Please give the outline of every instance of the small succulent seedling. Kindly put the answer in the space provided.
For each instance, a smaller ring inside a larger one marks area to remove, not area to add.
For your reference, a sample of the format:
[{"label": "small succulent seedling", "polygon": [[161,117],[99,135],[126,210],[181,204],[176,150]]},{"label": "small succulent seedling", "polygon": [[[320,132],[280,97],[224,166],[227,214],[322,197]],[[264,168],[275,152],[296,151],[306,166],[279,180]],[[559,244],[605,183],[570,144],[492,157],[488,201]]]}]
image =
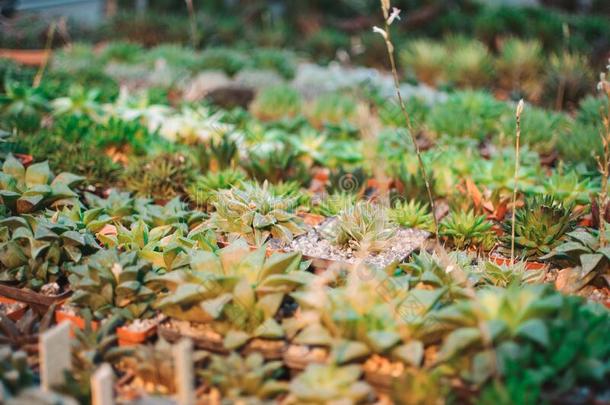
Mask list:
[{"label": "small succulent seedling", "polygon": [[433,230],[434,222],[431,214],[428,205],[414,200],[407,201],[409,202],[398,201],[393,208],[389,210],[389,217],[391,221],[402,227],[409,228],[416,228],[429,231]]},{"label": "small succulent seedling", "polygon": [[496,241],[495,234],[492,229],[493,223],[487,220],[485,215],[477,215],[472,211],[464,212],[461,211],[452,213],[440,223],[440,235],[444,236],[450,243],[458,249],[464,249],[472,247],[486,250],[490,250],[494,245]]},{"label": "small succulent seedling", "polygon": [[387,245],[395,235],[397,228],[388,221],[385,209],[381,206],[369,202],[361,201],[352,206],[345,209],[338,214],[336,220],[329,232],[333,243],[337,245],[367,252],[379,252],[385,249]]}]

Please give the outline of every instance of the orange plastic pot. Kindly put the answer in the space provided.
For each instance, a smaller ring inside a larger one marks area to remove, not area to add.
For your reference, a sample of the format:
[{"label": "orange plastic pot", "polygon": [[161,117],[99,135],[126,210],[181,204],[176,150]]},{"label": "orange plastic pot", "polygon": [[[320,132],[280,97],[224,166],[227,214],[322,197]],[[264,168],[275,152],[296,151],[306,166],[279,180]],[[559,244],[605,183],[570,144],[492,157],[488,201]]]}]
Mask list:
[{"label": "orange plastic pot", "polygon": [[315,214],[306,212],[300,212],[296,214],[303,219],[304,223],[308,225],[313,227],[317,226],[323,222],[323,221],[327,218],[322,215]]},{"label": "orange plastic pot", "polygon": [[48,55],[48,51],[44,50],[27,50],[5,49],[0,49],[0,57],[5,58],[11,59],[16,62],[22,64],[32,66],[41,66],[44,62]]},{"label": "orange plastic pot", "polygon": [[[68,322],[72,325],[71,331],[72,336],[73,334],[73,329],[84,329],[86,325],[85,319],[77,315],[72,314],[62,310],[61,308],[57,308],[55,312],[55,319],[58,324],[64,322]],[[91,321],[91,326],[94,331],[99,327],[99,321]]]},{"label": "orange plastic pot", "polygon": [[[526,269],[531,270],[541,270],[547,267],[546,263],[531,261],[526,261],[525,263]],[[510,259],[500,256],[491,256],[490,259],[494,262],[499,265],[503,265],[510,266],[515,262]]]},{"label": "orange plastic pot", "polygon": [[119,327],[116,331],[118,339],[118,344],[121,346],[131,346],[141,344],[148,340],[150,338],[155,336],[157,331],[157,324],[155,324],[143,331],[133,331],[128,328],[123,326]]},{"label": "orange plastic pot", "polygon": [[[8,312],[6,315],[8,318],[14,321],[17,321],[22,318],[25,313],[27,310],[27,305],[23,305],[23,306],[11,312]],[[0,303],[9,304],[15,304],[19,303],[19,302],[9,298],[0,296]]]},{"label": "orange plastic pot", "polygon": [[24,154],[17,154],[19,153],[13,155],[21,162],[23,166],[27,167],[32,163],[34,159],[32,155]]}]

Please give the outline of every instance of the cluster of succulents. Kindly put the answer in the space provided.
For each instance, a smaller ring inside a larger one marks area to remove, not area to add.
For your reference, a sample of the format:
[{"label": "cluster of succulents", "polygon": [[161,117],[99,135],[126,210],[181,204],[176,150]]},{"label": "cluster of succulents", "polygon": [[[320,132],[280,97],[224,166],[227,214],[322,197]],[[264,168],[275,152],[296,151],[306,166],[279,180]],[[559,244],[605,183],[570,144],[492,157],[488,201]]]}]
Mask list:
[{"label": "cluster of succulents", "polygon": [[49,167],[48,162],[35,163],[25,168],[21,162],[10,154],[4,161],[0,175],[0,198],[9,211],[15,214],[25,214],[41,210],[46,208],[78,204],[78,195],[71,189],[83,181],[82,177],[66,172],[54,176]]},{"label": "cluster of succulents", "polygon": [[2,253],[1,268],[1,277],[3,281],[13,281],[35,290],[39,290],[48,284],[61,282],[65,277],[66,266],[71,263],[77,263],[84,257],[97,251],[99,247],[91,233],[86,230],[78,230],[73,224],[57,222],[44,218],[38,218],[31,216],[15,216],[3,219],[0,223],[0,244]]},{"label": "cluster of succulents", "polygon": [[192,177],[192,163],[189,156],[179,153],[175,154],[167,153],[140,161],[136,161],[132,162],[125,172],[123,178],[123,182],[126,189],[133,192],[138,196],[151,198],[151,196],[161,201],[165,201],[184,193],[186,187]]},{"label": "cluster of succulents", "polygon": [[103,250],[90,256],[80,264],[70,267],[68,277],[74,292],[69,303],[75,306],[89,309],[97,319],[103,319],[113,313],[121,314],[125,319],[141,319],[152,315],[151,305],[155,296],[154,291],[146,286],[147,278],[154,276],[151,265],[143,260],[139,259],[136,252],[122,253],[116,250]]},{"label": "cluster of succulents", "polygon": [[395,235],[397,230],[396,226],[390,223],[386,214],[386,210],[383,206],[361,201],[357,201],[355,205],[347,207],[338,213],[336,219],[328,233],[333,243],[338,246],[348,247],[354,250],[369,252],[378,252],[384,250]]},{"label": "cluster of succulents", "polygon": [[[78,43],[54,51],[52,60],[38,72],[0,61],[0,289],[35,302],[28,310],[20,300],[0,302],[0,403],[64,403],[52,393],[39,393],[36,339],[63,316],[72,322],[72,367],[57,390],[83,404],[91,401],[93,373],[105,362],[118,377],[112,391],[117,402],[175,396],[184,382],[173,344],[190,337],[196,398],[205,403],[366,404],[383,402],[388,394],[395,403],[601,403],[608,398],[610,314],[600,306],[574,294],[608,305],[610,266],[607,193],[610,84],[602,74],[598,87],[603,97],[588,95],[594,88],[590,65],[599,61],[582,45],[610,32],[601,18],[560,16],[541,7],[515,8],[477,4],[432,5],[421,13],[395,9],[385,0],[380,3],[387,29],[358,35],[359,17],[373,10],[365,1],[326,5],[329,15],[315,15],[318,5],[295,2],[266,10],[218,3],[192,13],[190,27],[159,13],[108,19],[116,33],[98,47]],[[298,44],[339,62],[325,66],[308,63]],[[455,31],[440,40],[418,35],[430,32],[438,39],[448,31],[435,20],[417,25],[430,9]],[[398,22],[407,24],[419,39],[406,41]],[[292,40],[296,52],[267,46]],[[391,67],[393,76],[357,64]],[[336,22],[341,31],[318,26],[326,20]],[[234,6],[230,14],[216,19],[216,10]],[[396,47],[398,66],[385,66]],[[39,315],[43,302],[62,302]],[[136,334],[145,342],[123,347]],[[120,39],[128,31],[134,42]],[[157,43],[171,38],[175,45]]]},{"label": "cluster of succulents", "polygon": [[214,329],[224,336],[224,345],[231,350],[242,346],[254,337],[274,339],[283,338],[284,332],[275,318],[285,296],[296,288],[309,282],[313,276],[309,273],[300,270],[301,255],[295,252],[289,253],[276,253],[266,258],[264,246],[252,251],[244,240],[239,240],[215,253],[204,251],[196,251],[192,253],[190,269],[178,270],[152,278],[151,282],[165,288],[166,292],[161,294],[153,306],[174,319],[205,323],[211,322]]},{"label": "cluster of succulents", "polygon": [[228,190],[222,190],[216,196],[216,200],[213,204],[216,210],[211,215],[210,222],[213,227],[228,238],[243,237],[252,245],[260,246],[273,237],[283,242],[289,242],[296,236],[305,233],[305,227],[301,220],[294,212],[297,203],[297,199],[290,197],[277,196],[269,190],[268,182],[261,185],[244,183],[241,188],[234,187]]}]

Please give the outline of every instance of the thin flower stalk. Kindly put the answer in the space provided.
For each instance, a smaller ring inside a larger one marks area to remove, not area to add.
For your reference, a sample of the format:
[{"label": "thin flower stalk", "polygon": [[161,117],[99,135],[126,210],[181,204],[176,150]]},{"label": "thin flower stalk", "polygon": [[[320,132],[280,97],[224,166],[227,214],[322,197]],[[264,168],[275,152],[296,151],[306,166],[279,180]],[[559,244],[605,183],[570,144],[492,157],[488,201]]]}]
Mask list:
[{"label": "thin flower stalk", "polygon": [[522,98],[517,105],[516,114],[516,130],[515,153],[515,165],[514,178],[512,202],[512,206],[511,247],[510,256],[511,264],[514,260],[515,240],[516,205],[517,196],[518,190],[518,178],[520,159],[520,147],[521,125],[521,117],[524,106],[524,102]]},{"label": "thin flower stalk", "polygon": [[[600,246],[606,246],[607,242],[605,230],[606,224],[605,216],[608,208],[608,179],[610,176],[610,81],[607,80],[605,73],[601,73],[598,85],[598,90],[604,92],[608,100],[608,105],[605,111],[601,111],[601,115],[603,127],[600,131],[600,136],[603,148],[603,156],[597,156],[598,170],[602,176],[601,188],[599,196],[599,208],[600,212],[599,217],[599,231]],[[610,72],[610,63],[607,68]]]},{"label": "thin flower stalk", "polygon": [[404,100],[400,91],[400,83],[397,70],[394,53],[394,48],[391,39],[390,25],[396,20],[400,19],[400,10],[395,7],[390,11],[390,0],[380,0],[382,12],[384,17],[384,29],[377,27],[373,27],[373,31],[381,35],[385,41],[393,78],[395,88],[401,111],[404,117],[406,126],[415,148],[419,167],[423,177],[434,221],[434,235],[438,239],[438,222],[428,174],[421,156],[421,153],[412,124],[410,116],[406,108]]}]

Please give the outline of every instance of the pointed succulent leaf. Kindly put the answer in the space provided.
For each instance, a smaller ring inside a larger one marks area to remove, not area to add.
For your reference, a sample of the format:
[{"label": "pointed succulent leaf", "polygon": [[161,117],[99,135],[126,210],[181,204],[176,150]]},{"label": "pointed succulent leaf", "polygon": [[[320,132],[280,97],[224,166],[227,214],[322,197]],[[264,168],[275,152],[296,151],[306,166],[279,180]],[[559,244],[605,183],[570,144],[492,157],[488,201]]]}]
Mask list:
[{"label": "pointed succulent leaf", "polygon": [[422,342],[417,340],[413,340],[409,342],[396,347],[392,351],[392,355],[402,361],[406,364],[415,367],[419,367],[422,363],[424,356],[424,346]]},{"label": "pointed succulent leaf", "polygon": [[550,343],[550,339],[548,329],[545,323],[540,319],[530,319],[519,326],[517,330],[517,335],[526,338],[535,342],[539,344],[544,347],[548,347]]},{"label": "pointed succulent leaf", "polygon": [[581,276],[584,277],[597,268],[601,264],[605,257],[603,254],[595,253],[593,254],[583,254],[580,256],[581,268],[582,266]]},{"label": "pointed succulent leaf", "polygon": [[282,327],[272,318],[268,318],[260,325],[256,328],[254,332],[254,336],[263,338],[272,339],[281,339],[284,335],[284,331]]},{"label": "pointed succulent leaf", "polygon": [[251,336],[247,333],[242,331],[230,330],[225,336],[223,342],[225,347],[230,350],[238,349],[240,347],[246,344],[250,340]]},{"label": "pointed succulent leaf", "polygon": [[441,361],[447,360],[451,358],[455,355],[464,350],[481,339],[481,332],[478,328],[472,327],[466,327],[464,328],[460,328],[450,333],[445,339],[442,345],[441,350],[438,355],[438,360]]},{"label": "pointed succulent leaf", "polygon": [[331,357],[335,360],[337,364],[344,364],[355,360],[362,359],[368,357],[371,353],[371,351],[367,345],[361,342],[345,340],[342,340],[333,345],[331,353]]},{"label": "pointed succulent leaf", "polygon": [[25,173],[25,182],[27,187],[30,188],[36,185],[44,185],[49,184],[52,174],[48,164],[48,160],[43,162],[37,163],[30,165],[27,169]]}]

